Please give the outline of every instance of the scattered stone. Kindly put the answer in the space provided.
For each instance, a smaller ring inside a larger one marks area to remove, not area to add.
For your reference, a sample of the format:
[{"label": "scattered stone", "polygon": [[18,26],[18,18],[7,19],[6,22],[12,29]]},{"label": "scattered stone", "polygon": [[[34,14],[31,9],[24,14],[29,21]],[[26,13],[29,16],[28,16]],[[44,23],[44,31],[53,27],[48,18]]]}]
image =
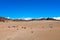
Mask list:
[{"label": "scattered stone", "polygon": [[26,29],[26,27],[23,28]]},{"label": "scattered stone", "polygon": [[15,28],[17,26],[11,26]]},{"label": "scattered stone", "polygon": [[34,33],[34,31],[31,31],[31,33]]},{"label": "scattered stone", "polygon": [[22,28],[23,28],[23,27],[22,26]]},{"label": "scattered stone", "polygon": [[10,28],[10,26],[7,27]]},{"label": "scattered stone", "polygon": [[24,29],[26,29],[26,27],[21,27]]},{"label": "scattered stone", "polygon": [[17,30],[19,30],[18,27]]}]

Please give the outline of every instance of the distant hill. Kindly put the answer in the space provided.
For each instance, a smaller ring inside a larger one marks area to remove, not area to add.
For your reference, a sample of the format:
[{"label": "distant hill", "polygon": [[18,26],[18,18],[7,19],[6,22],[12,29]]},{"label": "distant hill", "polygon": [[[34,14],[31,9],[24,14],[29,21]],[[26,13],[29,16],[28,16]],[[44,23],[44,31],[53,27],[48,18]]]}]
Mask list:
[{"label": "distant hill", "polygon": [[45,20],[57,20],[52,18],[47,18],[35,19],[31,19],[27,20],[23,19],[10,19],[3,17],[0,16],[0,22],[3,22],[11,20],[12,21],[32,21],[36,20],[34,21]]},{"label": "distant hill", "polygon": [[0,22],[4,22],[10,20],[10,19],[3,17],[0,16]]},{"label": "distant hill", "polygon": [[36,20],[34,21],[45,20],[55,20],[57,19],[49,18],[42,18],[40,19],[32,19],[28,20],[22,19],[15,19],[12,21],[33,21]]}]

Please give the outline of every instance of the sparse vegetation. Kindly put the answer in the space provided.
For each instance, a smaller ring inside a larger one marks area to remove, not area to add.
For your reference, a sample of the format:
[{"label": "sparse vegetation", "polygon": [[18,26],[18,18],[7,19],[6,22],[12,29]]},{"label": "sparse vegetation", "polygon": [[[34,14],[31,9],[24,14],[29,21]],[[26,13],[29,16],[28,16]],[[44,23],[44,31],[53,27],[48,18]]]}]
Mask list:
[{"label": "sparse vegetation", "polygon": [[7,27],[10,28],[10,26]]},{"label": "sparse vegetation", "polygon": [[12,26],[14,28],[17,26]]},{"label": "sparse vegetation", "polygon": [[21,27],[24,29],[26,29],[26,27]]},{"label": "sparse vegetation", "polygon": [[31,31],[31,33],[34,33],[34,31]]}]

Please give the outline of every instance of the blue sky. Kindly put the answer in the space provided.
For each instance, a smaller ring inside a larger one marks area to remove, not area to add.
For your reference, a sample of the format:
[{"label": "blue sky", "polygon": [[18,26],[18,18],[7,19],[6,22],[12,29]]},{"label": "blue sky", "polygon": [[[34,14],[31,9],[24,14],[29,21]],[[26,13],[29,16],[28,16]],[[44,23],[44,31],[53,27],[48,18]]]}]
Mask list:
[{"label": "blue sky", "polygon": [[60,17],[60,0],[0,0],[0,16],[6,17],[17,18],[24,18],[29,17],[33,18],[44,17]]}]

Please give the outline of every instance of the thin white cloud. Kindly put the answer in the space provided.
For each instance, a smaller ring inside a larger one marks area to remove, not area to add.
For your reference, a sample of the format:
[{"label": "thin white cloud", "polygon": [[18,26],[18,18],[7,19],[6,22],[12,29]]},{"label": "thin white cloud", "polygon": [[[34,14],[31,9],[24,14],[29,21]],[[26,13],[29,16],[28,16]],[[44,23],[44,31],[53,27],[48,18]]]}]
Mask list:
[{"label": "thin white cloud", "polygon": [[[17,19],[27,20],[38,19],[44,18],[45,17],[33,18],[27,17],[29,18],[19,18]],[[53,19],[60,20],[60,17],[52,17]]]},{"label": "thin white cloud", "polygon": [[60,20],[60,17],[53,17],[53,19]]},{"label": "thin white cloud", "polygon": [[[7,17],[5,18],[12,19],[17,19],[21,20],[19,19],[26,20],[38,19],[44,18],[45,17],[33,18],[29,17],[25,18],[13,18]],[[52,17],[53,19],[60,20],[60,17]]]},{"label": "thin white cloud", "polygon": [[23,20],[32,20],[34,18],[23,18]]},{"label": "thin white cloud", "polygon": [[11,18],[9,17],[5,17],[9,19]]}]

